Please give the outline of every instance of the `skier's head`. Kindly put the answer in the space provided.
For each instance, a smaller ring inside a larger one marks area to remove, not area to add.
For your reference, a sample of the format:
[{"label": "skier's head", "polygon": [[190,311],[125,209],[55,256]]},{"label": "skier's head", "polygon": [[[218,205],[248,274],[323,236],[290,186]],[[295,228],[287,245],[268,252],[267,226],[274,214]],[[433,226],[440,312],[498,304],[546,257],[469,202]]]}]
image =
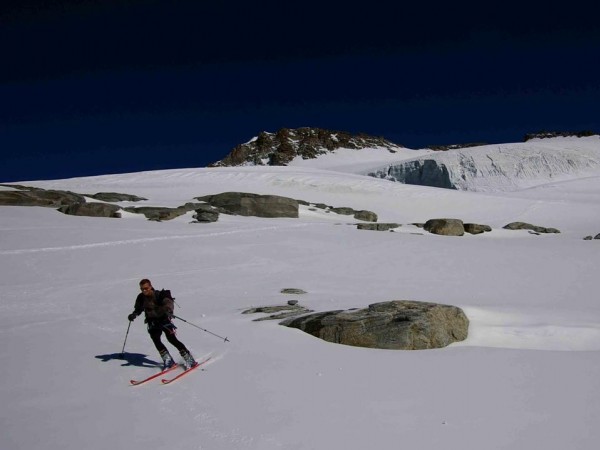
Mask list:
[{"label": "skier's head", "polygon": [[139,283],[140,287],[140,291],[141,289],[143,295],[147,296],[147,297],[152,295],[153,293],[153,288],[150,280],[148,279],[142,279]]}]

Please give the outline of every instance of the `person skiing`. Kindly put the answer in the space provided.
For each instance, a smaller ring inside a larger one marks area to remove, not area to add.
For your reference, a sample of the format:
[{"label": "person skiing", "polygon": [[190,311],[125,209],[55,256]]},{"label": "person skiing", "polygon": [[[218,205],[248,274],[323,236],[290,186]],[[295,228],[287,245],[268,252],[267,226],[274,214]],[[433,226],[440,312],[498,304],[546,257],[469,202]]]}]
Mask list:
[{"label": "person skiing", "polygon": [[163,370],[176,365],[168,350],[161,340],[161,336],[164,331],[168,342],[178,350],[184,361],[185,368],[188,369],[194,366],[196,362],[184,344],[176,338],[176,326],[171,322],[174,306],[174,301],[169,290],[156,291],[153,287],[150,279],[142,279],[139,283],[141,292],[136,298],[133,312],[128,315],[128,320],[132,321],[143,312],[145,313],[145,323],[147,323],[149,334],[164,363]]}]

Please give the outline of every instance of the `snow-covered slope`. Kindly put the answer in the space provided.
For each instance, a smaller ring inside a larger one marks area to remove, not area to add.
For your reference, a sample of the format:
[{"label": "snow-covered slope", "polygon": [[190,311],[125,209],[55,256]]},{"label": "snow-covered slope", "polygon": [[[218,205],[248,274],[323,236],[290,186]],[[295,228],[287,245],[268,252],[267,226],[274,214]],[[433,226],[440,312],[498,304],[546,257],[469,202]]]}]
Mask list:
[{"label": "snow-covered slope", "polygon": [[587,175],[600,175],[600,136],[589,137],[562,137],[547,139],[534,139],[524,143],[489,145],[446,151],[397,162],[392,162],[370,172],[374,176],[411,184],[426,185],[473,191],[513,191],[556,181],[574,179]]},{"label": "snow-covered slope", "polygon": [[[399,444],[416,449],[595,449],[600,438],[600,305],[597,294],[598,240],[584,241],[583,236],[600,234],[600,176],[593,175],[519,191],[479,193],[406,185],[359,174],[414,154],[381,153],[375,148],[368,160],[351,151],[316,160],[321,168],[300,162],[289,167],[240,167],[176,170],[20,183],[83,193],[122,192],[149,198],[143,205],[178,206],[199,196],[231,190],[277,195],[377,212],[379,219],[404,224],[395,232],[368,232],[346,224],[350,219],[302,206],[299,219],[264,219],[223,215],[215,224],[192,224],[191,213],[168,222],[151,222],[131,213],[119,219],[76,217],[37,207],[0,207],[0,362],[0,431],[0,448],[15,450],[147,449],[160,448],[228,450],[397,448]],[[254,316],[241,314],[247,307],[282,304],[293,298],[315,311],[363,307],[374,302],[398,299],[430,301],[462,306],[471,322],[468,340],[444,349],[412,352],[364,349],[331,344],[272,322],[253,322]],[[126,360],[119,360],[140,278],[149,277],[157,288],[171,288],[179,305],[177,315],[231,340],[227,343],[188,324],[177,321],[179,337],[198,357],[213,355],[212,364],[170,386],[157,382],[131,388],[128,380],[153,374],[158,357],[140,318],[132,324],[125,344]],[[436,217],[455,217],[492,226],[492,232],[477,236],[445,237],[428,234],[410,224]],[[561,234],[536,236],[524,231],[504,231],[503,224],[519,220],[561,229]],[[284,288],[302,288],[308,294],[291,297],[279,292]]]}]

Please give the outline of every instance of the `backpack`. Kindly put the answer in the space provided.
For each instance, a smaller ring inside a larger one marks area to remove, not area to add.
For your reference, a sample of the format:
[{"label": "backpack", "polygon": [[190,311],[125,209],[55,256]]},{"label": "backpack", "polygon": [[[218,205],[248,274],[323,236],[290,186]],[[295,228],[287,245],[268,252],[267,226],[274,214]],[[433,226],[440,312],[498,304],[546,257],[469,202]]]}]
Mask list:
[{"label": "backpack", "polygon": [[160,307],[162,304],[164,300],[164,298],[171,298],[174,302],[175,298],[171,295],[171,290],[162,289],[159,291],[155,291],[156,293],[156,298]]}]

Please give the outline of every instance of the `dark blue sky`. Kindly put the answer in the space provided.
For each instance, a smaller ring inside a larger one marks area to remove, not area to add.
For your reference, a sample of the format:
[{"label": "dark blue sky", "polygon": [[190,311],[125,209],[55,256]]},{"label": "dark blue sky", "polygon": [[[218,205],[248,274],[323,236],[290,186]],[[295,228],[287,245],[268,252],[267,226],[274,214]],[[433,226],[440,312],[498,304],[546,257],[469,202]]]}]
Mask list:
[{"label": "dark blue sky", "polygon": [[453,143],[521,141],[525,133],[543,130],[567,131],[600,130],[600,26],[591,2],[545,2],[542,6],[526,6],[521,2],[458,2],[407,4],[397,1],[346,2],[202,1],[102,0],[54,1],[1,1],[0,12],[0,182],[46,179],[166,168],[201,167],[222,158],[235,146],[264,131],[308,126],[378,135],[411,148]]}]

